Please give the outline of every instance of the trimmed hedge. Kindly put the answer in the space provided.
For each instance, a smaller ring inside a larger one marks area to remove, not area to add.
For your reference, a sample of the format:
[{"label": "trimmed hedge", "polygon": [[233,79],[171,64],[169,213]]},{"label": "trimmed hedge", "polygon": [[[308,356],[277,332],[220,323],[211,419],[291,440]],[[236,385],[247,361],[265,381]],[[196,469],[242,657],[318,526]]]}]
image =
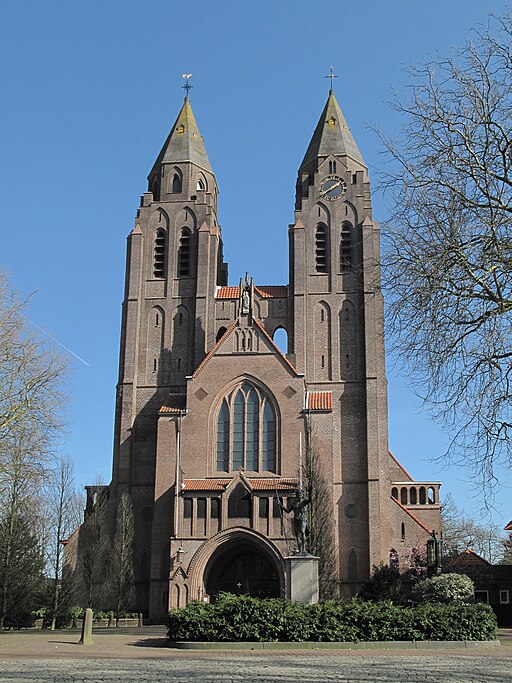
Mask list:
[{"label": "trimmed hedge", "polygon": [[406,640],[495,640],[497,633],[496,615],[488,605],[480,604],[458,605],[426,604],[416,607],[395,606],[390,602],[373,603],[355,599],[348,601],[326,601],[313,605],[293,603],[283,599],[261,599],[224,594],[213,604],[207,605],[200,602],[193,602],[184,608],[173,610],[169,616],[168,638],[172,641],[222,641],[226,642],[247,641],[307,641],[342,642]]}]

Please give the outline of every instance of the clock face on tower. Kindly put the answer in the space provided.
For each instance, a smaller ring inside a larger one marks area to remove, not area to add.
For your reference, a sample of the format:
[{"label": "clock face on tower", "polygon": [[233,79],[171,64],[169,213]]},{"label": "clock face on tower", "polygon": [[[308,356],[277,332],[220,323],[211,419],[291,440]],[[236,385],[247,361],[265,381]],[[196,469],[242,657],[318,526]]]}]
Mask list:
[{"label": "clock face on tower", "polygon": [[344,180],[338,176],[334,175],[329,175],[320,182],[320,197],[327,199],[329,201],[333,201],[340,198],[346,192],[346,184]]}]

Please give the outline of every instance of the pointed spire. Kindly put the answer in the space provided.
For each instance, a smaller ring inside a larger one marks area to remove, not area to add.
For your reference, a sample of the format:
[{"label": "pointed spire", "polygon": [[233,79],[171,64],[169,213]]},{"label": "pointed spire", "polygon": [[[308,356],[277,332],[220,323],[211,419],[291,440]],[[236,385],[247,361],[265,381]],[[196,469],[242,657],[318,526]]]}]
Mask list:
[{"label": "pointed spire", "polygon": [[301,165],[300,170],[320,156],[327,156],[331,154],[338,156],[348,156],[366,166],[335,97],[333,90],[331,88],[327,101]]},{"label": "pointed spire", "polygon": [[190,103],[187,92],[184,103],[172,128],[154,164],[153,169],[162,163],[167,163],[190,162],[212,173],[213,173],[206,151],[203,140],[198,128]]}]

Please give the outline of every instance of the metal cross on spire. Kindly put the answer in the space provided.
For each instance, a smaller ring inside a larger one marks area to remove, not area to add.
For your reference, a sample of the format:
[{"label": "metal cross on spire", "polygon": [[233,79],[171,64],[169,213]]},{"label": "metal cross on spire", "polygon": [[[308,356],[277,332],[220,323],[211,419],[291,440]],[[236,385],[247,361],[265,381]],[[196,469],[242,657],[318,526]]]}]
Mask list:
[{"label": "metal cross on spire", "polygon": [[182,78],[185,79],[185,83],[182,87],[186,90],[186,96],[187,100],[189,96],[189,92],[193,87],[194,86],[190,85],[189,80],[192,76],[192,74],[182,74]]},{"label": "metal cross on spire", "polygon": [[334,67],[332,66],[330,66],[330,71],[329,75],[326,75],[325,78],[329,78],[330,80],[330,92],[334,91],[333,90],[333,80],[334,78],[338,78],[338,76],[334,74]]}]

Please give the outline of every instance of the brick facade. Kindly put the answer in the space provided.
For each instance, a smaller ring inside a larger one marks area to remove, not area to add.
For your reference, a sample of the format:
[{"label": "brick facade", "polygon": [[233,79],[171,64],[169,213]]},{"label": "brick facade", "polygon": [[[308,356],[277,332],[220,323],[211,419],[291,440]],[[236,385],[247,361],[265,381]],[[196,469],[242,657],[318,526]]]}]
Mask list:
[{"label": "brick facade", "polygon": [[[370,187],[367,168],[331,91],[298,174],[294,224],[289,227],[290,269],[288,286],[256,286],[250,279],[229,287],[217,214],[217,184],[187,98],[149,176],[149,191],[144,194],[128,244],[116,416],[113,476],[108,504],[114,508],[123,491],[132,495],[136,525],[135,565],[139,606],[154,621],[162,620],[169,608],[205,596],[212,576],[230,583],[230,558],[257,593],[252,573],[243,563],[254,562],[264,580],[259,590],[285,594],[284,557],[293,550],[291,525],[276,505],[276,495],[291,497],[298,481],[300,444],[309,418],[317,452],[331,489],[341,593],[352,596],[369,576],[372,565],[389,560],[390,549],[425,544],[430,529],[440,530],[439,484],[414,482],[387,450],[387,391],[384,354],[383,305],[379,279],[379,225],[372,220]],[[271,338],[280,327],[288,333],[288,354],[282,355]]]}]

